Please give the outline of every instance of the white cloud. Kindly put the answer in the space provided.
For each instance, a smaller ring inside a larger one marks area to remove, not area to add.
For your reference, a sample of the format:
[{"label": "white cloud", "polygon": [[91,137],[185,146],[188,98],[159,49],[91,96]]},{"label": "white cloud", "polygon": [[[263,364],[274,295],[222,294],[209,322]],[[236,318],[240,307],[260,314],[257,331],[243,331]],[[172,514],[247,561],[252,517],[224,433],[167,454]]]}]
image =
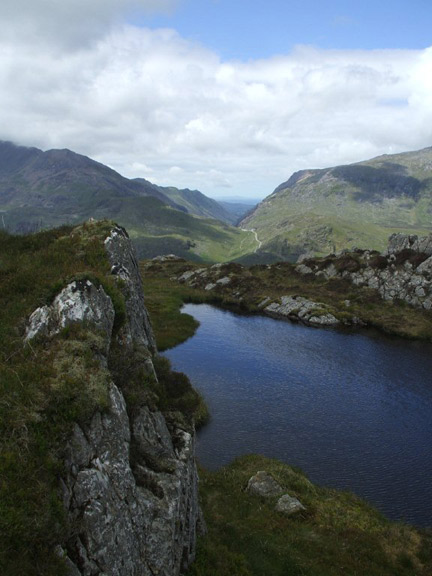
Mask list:
[{"label": "white cloud", "polygon": [[[222,62],[217,55],[204,47],[187,41],[171,30],[149,30],[113,23],[124,8],[169,8],[174,2],[111,0],[96,1],[17,0],[0,4],[1,27],[28,29],[28,35],[1,34],[0,42],[0,138],[43,148],[67,147],[108,164],[129,177],[144,176],[155,182],[199,189],[208,194],[223,194],[223,188],[231,185],[233,192],[264,196],[297,169],[319,167],[360,160],[379,154],[423,147],[432,144],[432,49],[421,51],[325,51],[300,46],[290,54],[265,60]],[[38,27],[48,33],[42,38],[35,33]],[[18,7],[25,16],[17,18]],[[85,19],[89,27],[80,28]]]},{"label": "white cloud", "polygon": [[177,5],[179,0],[2,0],[0,4],[0,30],[2,38],[22,43],[37,43],[66,48],[73,48],[77,49],[90,43],[105,32],[108,28],[128,15],[153,12],[169,11]]}]

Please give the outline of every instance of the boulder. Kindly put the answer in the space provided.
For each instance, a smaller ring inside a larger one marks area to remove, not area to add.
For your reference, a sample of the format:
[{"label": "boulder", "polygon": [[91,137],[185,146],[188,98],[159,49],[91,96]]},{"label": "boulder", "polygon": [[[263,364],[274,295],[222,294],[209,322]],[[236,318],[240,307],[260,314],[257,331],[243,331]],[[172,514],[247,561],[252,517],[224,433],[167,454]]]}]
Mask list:
[{"label": "boulder", "polygon": [[284,495],[280,497],[275,507],[276,511],[288,516],[290,516],[298,512],[305,511],[306,509],[297,498],[293,497],[288,494],[284,494]]},{"label": "boulder", "polygon": [[283,492],[282,488],[278,483],[268,472],[264,471],[259,471],[249,479],[247,487],[247,491],[254,494],[264,497],[271,497],[279,495]]}]

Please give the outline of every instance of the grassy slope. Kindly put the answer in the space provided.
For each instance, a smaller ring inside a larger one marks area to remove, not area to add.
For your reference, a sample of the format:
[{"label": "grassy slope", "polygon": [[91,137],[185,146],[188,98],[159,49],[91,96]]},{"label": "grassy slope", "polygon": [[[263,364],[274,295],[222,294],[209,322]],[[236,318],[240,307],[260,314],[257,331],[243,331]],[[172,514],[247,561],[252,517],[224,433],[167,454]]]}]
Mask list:
[{"label": "grassy slope", "polygon": [[382,157],[355,165],[333,169],[304,171],[296,182],[283,185],[263,202],[247,221],[247,227],[256,229],[259,237],[264,243],[262,249],[294,258],[299,254],[310,250],[322,255],[335,250],[357,246],[382,250],[390,234],[397,231],[421,235],[427,234],[432,228],[432,150],[428,149],[418,152]]},{"label": "grassy slope", "polygon": [[[200,471],[202,504],[208,528],[208,536],[201,540],[196,562],[190,571],[189,576],[315,576],[428,576],[432,569],[432,550],[430,537],[410,527],[389,522],[367,504],[351,494],[322,488],[312,484],[301,472],[277,461],[253,455],[238,460],[216,472]],[[265,470],[273,475],[287,493],[298,498],[306,508],[306,512],[287,518],[273,509],[278,498],[265,499],[247,493],[245,489],[250,477],[260,470]]]},{"label": "grassy slope", "polygon": [[[207,536],[200,540],[197,559],[188,576],[338,576],[428,576],[432,571],[432,537],[410,527],[389,522],[373,509],[353,495],[321,488],[310,483],[301,472],[279,462],[258,456],[246,456],[215,472],[200,470],[200,494],[208,532]],[[235,302],[222,292],[217,295],[168,280],[174,275],[178,275],[191,267],[190,263],[182,262],[165,263],[141,263],[146,299],[158,345],[162,349],[173,346],[193,335],[196,328],[196,320],[179,310],[183,302],[215,302],[231,306]],[[335,299],[334,287],[326,286],[323,281],[299,283],[301,279],[290,275],[291,267],[287,264],[271,267],[257,267],[245,271],[245,279],[250,288],[250,297],[243,305],[253,307],[253,301],[272,290],[274,295],[293,291]],[[304,514],[288,518],[274,511],[275,499],[267,500],[248,494],[245,490],[249,478],[259,470],[265,470],[271,473],[291,496],[296,496],[308,508]],[[399,309],[382,313],[383,322],[391,326],[402,313]],[[410,321],[410,309],[404,311],[404,322],[413,322],[416,330],[425,328],[420,314]],[[363,300],[363,308],[374,317],[383,301],[378,303]],[[361,292],[353,288],[352,298],[361,298]],[[432,314],[426,324],[432,337]],[[228,273],[240,268],[230,265],[225,268]]]},{"label": "grassy slope", "polygon": [[188,256],[192,259],[207,261],[228,261],[242,256],[253,250],[256,244],[251,234],[215,220],[201,218],[173,209],[154,197],[104,197],[95,205],[88,200],[82,204],[79,214],[66,213],[40,208],[10,210],[5,217],[8,224],[19,222],[24,218],[30,227],[47,226],[58,226],[66,223],[74,225],[83,220],[90,218],[115,218],[118,223],[127,228],[137,248],[140,257],[153,257],[159,254],[175,253],[181,256]]}]

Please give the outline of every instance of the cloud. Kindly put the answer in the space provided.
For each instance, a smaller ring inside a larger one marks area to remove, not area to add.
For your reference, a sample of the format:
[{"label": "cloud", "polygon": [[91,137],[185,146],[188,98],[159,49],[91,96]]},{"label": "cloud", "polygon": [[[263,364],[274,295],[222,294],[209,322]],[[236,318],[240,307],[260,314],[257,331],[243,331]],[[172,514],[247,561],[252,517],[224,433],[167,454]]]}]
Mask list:
[{"label": "cloud", "polygon": [[2,38],[29,44],[39,43],[66,49],[78,49],[91,43],[113,25],[123,19],[125,15],[132,14],[167,11],[174,8],[178,4],[178,0],[3,0],[0,4],[0,29]]},{"label": "cloud", "polygon": [[[174,2],[114,0],[93,1],[18,0],[1,4],[0,19],[3,27],[28,29],[19,36],[0,35],[0,138],[43,148],[67,147],[106,163],[129,177],[146,177],[158,184],[194,188],[216,195],[229,186],[237,193],[264,196],[298,169],[358,161],[378,154],[420,148],[432,143],[432,106],[431,101],[432,49],[420,51],[326,51],[308,47],[298,47],[289,54],[268,59],[247,61],[222,61],[214,52],[181,37],[171,29],[150,30],[120,23],[120,15],[127,9],[154,9],[157,5],[169,9]],[[36,34],[37,29],[44,30],[43,37]],[[17,17],[18,7],[25,16]]]}]

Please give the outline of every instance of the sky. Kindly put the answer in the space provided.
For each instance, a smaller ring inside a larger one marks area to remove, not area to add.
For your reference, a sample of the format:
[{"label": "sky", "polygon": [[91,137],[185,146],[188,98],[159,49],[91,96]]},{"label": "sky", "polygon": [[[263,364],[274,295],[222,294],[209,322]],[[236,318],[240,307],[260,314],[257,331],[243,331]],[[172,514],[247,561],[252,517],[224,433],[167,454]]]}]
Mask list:
[{"label": "sky", "polygon": [[390,2],[336,0],[0,0],[0,139],[43,149],[68,148],[108,165],[129,178],[143,177],[157,184],[197,189],[214,198],[233,197],[264,198],[297,170],[326,167],[365,160],[376,156],[432,146],[432,3],[428,0],[394,0]]}]

